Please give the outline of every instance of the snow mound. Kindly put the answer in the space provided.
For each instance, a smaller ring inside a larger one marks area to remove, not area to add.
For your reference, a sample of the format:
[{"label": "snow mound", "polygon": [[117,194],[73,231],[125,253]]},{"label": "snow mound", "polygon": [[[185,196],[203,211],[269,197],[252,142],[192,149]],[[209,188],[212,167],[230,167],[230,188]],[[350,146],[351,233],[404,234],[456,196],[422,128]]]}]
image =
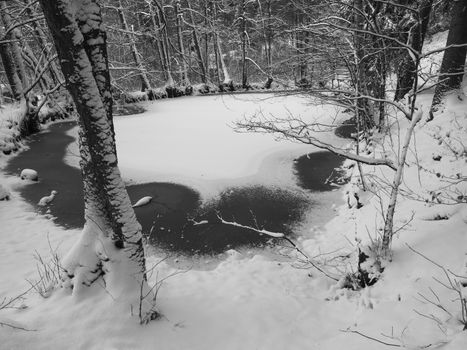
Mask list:
[{"label": "snow mound", "polygon": [[23,180],[39,181],[38,180],[38,172],[32,169],[23,169],[20,174],[20,178]]}]

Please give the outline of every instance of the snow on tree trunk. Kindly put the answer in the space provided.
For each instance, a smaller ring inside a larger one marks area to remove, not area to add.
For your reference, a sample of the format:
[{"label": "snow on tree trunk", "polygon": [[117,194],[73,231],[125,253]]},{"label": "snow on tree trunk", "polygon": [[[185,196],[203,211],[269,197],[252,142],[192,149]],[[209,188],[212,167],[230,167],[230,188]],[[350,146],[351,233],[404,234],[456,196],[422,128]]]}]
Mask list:
[{"label": "snow on tree trunk", "polygon": [[19,67],[23,64],[18,44],[12,36],[13,31],[11,31],[5,36],[5,32],[8,28],[10,23],[5,2],[0,2],[1,19],[0,28],[0,37],[6,39],[6,43],[4,40],[0,45],[0,54],[3,64],[5,73],[13,95],[13,98],[18,101],[23,98],[24,78],[21,74],[24,73],[24,68]]},{"label": "snow on tree trunk", "polygon": [[127,36],[130,42],[130,47],[134,62],[139,72],[139,76],[141,81],[141,91],[145,91],[151,89],[151,86],[143,64],[135,42],[135,37],[133,33],[133,29],[129,27],[126,18],[123,7],[120,0],[119,2],[118,13],[122,28],[127,34]]},{"label": "snow on tree trunk", "polygon": [[239,17],[241,21],[240,34],[241,42],[242,64],[242,88],[246,89],[248,87],[247,74],[246,50],[247,29],[246,26],[246,7],[245,0],[242,0],[239,11],[240,11]]},{"label": "snow on tree trunk", "polygon": [[112,119],[110,85],[106,47],[106,37],[103,28],[100,8],[95,0],[40,0],[41,4],[58,53],[62,70],[67,82],[67,86],[74,101],[79,115],[80,164],[84,184],[85,216],[86,222],[80,239],[64,261],[67,276],[66,281],[73,289],[73,294],[78,294],[81,289],[102,277],[105,282],[105,289],[116,299],[131,300],[133,307],[139,300],[140,288],[143,284],[146,289],[145,260],[142,239],[141,227],[136,218],[118,168]]},{"label": "snow on tree trunk", "polygon": [[182,86],[190,86],[191,84],[188,75],[188,71],[186,59],[184,46],[183,39],[182,27],[183,19],[183,14],[181,8],[180,0],[176,0],[175,3],[176,26],[177,32],[177,39],[180,53],[181,67],[181,82]]},{"label": "snow on tree trunk", "polygon": [[381,247],[383,257],[388,257],[392,241],[394,216],[400,185],[402,181],[403,172],[405,165],[406,158],[412,135],[415,127],[422,117],[422,112],[420,111],[412,117],[412,120],[405,137],[401,154],[399,160],[396,173],[394,176],[388,207],[386,212],[385,223]]},{"label": "snow on tree trunk", "polygon": [[24,64],[21,53],[21,49],[19,45],[23,40],[22,39],[21,34],[18,28],[13,28],[11,15],[8,11],[7,6],[5,2],[0,2],[0,7],[2,18],[2,20],[6,30],[10,30],[6,37],[7,40],[11,40],[10,45],[11,54],[14,60],[15,64],[15,68],[18,76],[21,81],[23,88],[27,86],[27,81]]},{"label": "snow on tree trunk", "polygon": [[223,73],[224,77],[223,84],[227,85],[230,84],[231,84],[232,80],[229,73],[227,66],[224,59],[223,53],[221,48],[220,39],[218,36],[216,36],[217,40],[216,39],[217,46],[218,56],[219,54],[219,59]]}]

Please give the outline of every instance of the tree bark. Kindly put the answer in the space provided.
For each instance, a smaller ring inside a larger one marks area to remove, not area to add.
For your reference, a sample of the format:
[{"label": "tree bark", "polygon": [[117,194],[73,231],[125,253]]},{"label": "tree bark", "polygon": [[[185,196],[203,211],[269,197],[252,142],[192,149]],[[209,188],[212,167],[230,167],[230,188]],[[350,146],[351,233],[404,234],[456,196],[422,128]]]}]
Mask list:
[{"label": "tree bark", "polygon": [[246,40],[247,36],[246,17],[246,7],[245,0],[242,0],[240,7],[240,15],[239,17],[241,21],[240,28],[241,47],[242,57],[242,89],[248,89],[248,74],[247,70],[246,51]]},{"label": "tree bark", "polygon": [[180,0],[176,0],[175,3],[176,25],[177,33],[177,37],[180,54],[181,66],[181,80],[182,86],[191,86],[188,75],[187,60],[185,54],[183,39],[182,25],[183,21],[183,14],[181,10],[181,5]]},{"label": "tree bark", "polygon": [[146,285],[145,264],[141,227],[137,221],[122,179],[118,167],[112,118],[112,102],[106,45],[106,34],[103,28],[101,12],[96,0],[76,0],[72,3],[68,0],[40,0],[47,22],[52,34],[62,70],[67,82],[67,87],[75,103],[79,117],[80,164],[84,185],[85,213],[86,223],[80,239],[64,261],[65,274],[65,286],[71,285],[74,295],[100,278],[105,280],[106,290],[115,298],[123,298],[138,302],[141,286]]},{"label": "tree bark", "polygon": [[153,0],[153,4],[157,7],[158,11],[156,11],[154,19],[157,23],[160,33],[161,43],[161,47],[163,51],[163,54],[165,58],[165,63],[167,76],[166,87],[174,87],[174,81],[172,73],[172,68],[170,56],[170,48],[167,30],[167,24],[164,9],[161,5],[157,0]]},{"label": "tree bark", "polygon": [[195,27],[194,18],[190,2],[191,1],[187,0],[187,5],[190,12],[190,18],[192,26],[192,34],[193,42],[195,50],[197,56],[198,66],[200,71],[199,74],[201,80],[205,85],[207,82],[206,69],[204,63],[202,55],[199,41],[198,34]]},{"label": "tree bark", "polygon": [[393,228],[394,218],[399,188],[402,181],[403,172],[405,165],[406,158],[412,135],[417,124],[421,119],[422,113],[418,111],[418,114],[413,116],[405,137],[401,154],[399,158],[396,174],[394,176],[388,207],[385,218],[385,222],[381,246],[381,255],[384,257],[388,257],[391,248],[392,238],[394,233]]},{"label": "tree bark", "polygon": [[[366,79],[368,72],[368,68],[365,61],[366,58],[364,48],[365,38],[363,34],[355,30],[354,35],[354,41],[356,61],[355,66],[356,71],[355,78],[356,79],[355,88],[357,96],[368,95],[367,90],[368,85]],[[362,127],[363,131],[367,131],[375,126],[375,124],[368,101],[369,100],[362,98],[357,99],[356,108],[359,111],[355,113],[360,117],[360,124]],[[354,19],[356,28],[360,30],[364,29],[364,18],[362,14],[364,13],[363,0],[357,0],[354,2],[355,10]]]},{"label": "tree bark", "polygon": [[141,81],[141,91],[145,91],[151,89],[151,85],[145,69],[141,61],[140,55],[136,46],[135,37],[132,33],[133,31],[128,25],[124,11],[121,1],[119,1],[118,13],[122,28],[127,34],[127,36],[130,42],[130,47],[133,58],[136,66],[139,72],[139,76]]},{"label": "tree bark", "polygon": [[[467,52],[467,0],[459,0],[454,2],[451,13],[451,21],[446,46],[448,47],[444,53],[439,75],[438,85],[436,87],[430,111],[430,121],[433,117],[433,113],[437,111],[443,99],[447,92],[460,88],[463,79]],[[453,48],[449,46],[454,45]]]},{"label": "tree bark", "polygon": [[[46,35],[39,22],[40,21],[32,21],[32,27],[35,35],[35,39],[40,47],[44,49],[46,53],[45,54],[47,62],[51,56],[51,52],[48,48],[50,45],[47,41]],[[61,80],[61,74],[57,66],[55,61],[51,61],[49,65],[49,69],[50,75],[54,85],[57,85]],[[34,19],[35,15],[31,5],[26,0],[26,4],[27,8],[26,11],[28,15],[29,19]]]},{"label": "tree bark", "polygon": [[[397,85],[394,100],[399,101],[413,88],[417,88],[413,86],[415,75],[419,73],[416,70],[415,63],[407,49],[403,49],[402,53],[403,57],[402,61],[397,72]],[[429,21],[433,0],[423,0],[420,5],[418,13],[418,21],[416,24],[411,41],[411,47],[416,51],[421,54],[423,44]]]},{"label": "tree bark", "polygon": [[26,83],[25,69],[23,60],[18,42],[19,38],[18,29],[11,30],[5,35],[6,31],[11,27],[11,18],[7,6],[5,2],[0,2],[0,9],[3,28],[0,23],[0,38],[4,38],[6,42],[0,43],[0,53],[6,74],[14,99],[18,101],[24,98],[23,93]]}]

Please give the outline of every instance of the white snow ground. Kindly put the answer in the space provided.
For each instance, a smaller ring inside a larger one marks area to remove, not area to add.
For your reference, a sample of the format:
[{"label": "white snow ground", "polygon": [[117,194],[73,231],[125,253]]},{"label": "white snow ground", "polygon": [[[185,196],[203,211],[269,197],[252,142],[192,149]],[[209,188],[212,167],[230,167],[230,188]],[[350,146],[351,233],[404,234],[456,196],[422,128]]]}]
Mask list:
[{"label": "white snow ground", "polygon": [[[336,288],[336,284],[313,269],[298,269],[293,263],[279,262],[257,255],[251,259],[231,250],[227,258],[213,270],[183,272],[167,279],[158,296],[157,305],[165,317],[142,327],[128,309],[122,309],[103,288],[95,284],[81,300],[74,299],[59,289],[45,300],[32,291],[14,305],[19,309],[0,309],[0,322],[29,330],[15,329],[5,325],[0,327],[0,349],[260,349],[346,349],[373,350],[390,348],[381,341],[412,349],[466,349],[467,334],[458,320],[461,310],[458,295],[435,281],[447,282],[442,270],[410,250],[408,245],[455,273],[467,274],[464,267],[467,249],[467,205],[430,205],[422,200],[436,195],[445,203],[449,194],[466,194],[465,182],[443,189],[458,174],[465,177],[467,173],[465,150],[467,143],[467,100],[461,101],[452,96],[445,109],[430,124],[417,126],[415,139],[410,156],[404,178],[405,193],[417,198],[399,197],[395,226],[408,225],[395,236],[393,260],[386,268],[382,278],[375,286],[356,292]],[[76,230],[65,230],[55,226],[48,220],[32,212],[30,207],[20,199],[16,190],[20,180],[0,176],[0,182],[11,191],[11,201],[0,201],[0,299],[14,297],[29,288],[26,279],[37,279],[34,252],[50,258],[49,244],[64,254],[80,233]],[[176,164],[171,167],[169,154],[173,150],[181,160],[185,150],[174,147],[181,144],[182,130],[173,138],[168,130],[163,134],[170,146],[148,150],[148,154],[167,157],[152,169],[150,157],[141,162],[129,158],[144,149],[119,136],[121,161],[125,176],[141,182],[151,173],[166,176],[180,171],[187,183],[197,184],[207,194],[218,190],[223,177],[250,177],[256,174],[261,155],[254,155],[252,171],[243,156],[219,166],[220,159],[203,164],[216,187],[200,180],[201,160],[187,159],[186,168]],[[330,258],[355,251],[355,239],[366,241],[381,228],[379,198],[363,193],[361,209],[337,207],[338,215],[322,230],[315,233],[315,238],[300,242],[309,254],[331,265],[338,261]],[[162,262],[150,279],[150,284],[179,270]],[[368,178],[376,176],[391,182],[393,171],[381,168],[365,167]],[[222,132],[225,148],[216,150],[216,154],[237,157],[231,149],[233,139]],[[196,137],[196,124],[191,115],[174,116],[186,122],[186,133]],[[189,99],[156,102],[153,107],[161,111],[173,104],[185,104],[199,100]],[[398,143],[398,125],[402,136],[408,123],[402,120],[393,127],[392,142]],[[132,166],[149,171],[138,177],[138,171],[129,173]],[[427,106],[431,95],[427,94],[420,99],[421,105]],[[140,125],[139,143],[149,127]],[[266,145],[257,153],[262,155],[273,154]],[[147,266],[152,267],[159,258],[149,257]],[[149,113],[129,119],[151,119]],[[213,119],[213,130],[224,128]],[[118,125],[117,121],[117,133],[131,126]],[[351,191],[356,188],[351,182],[343,191]],[[240,146],[242,156],[252,149]],[[217,172],[225,166],[230,170],[225,173]],[[192,156],[198,153],[190,148],[187,152]],[[341,269],[350,269],[350,264],[342,264]],[[376,337],[381,343],[364,337]],[[432,158],[438,155],[442,156],[438,162]],[[438,215],[447,220],[434,220]],[[447,312],[434,305],[440,304]]]}]

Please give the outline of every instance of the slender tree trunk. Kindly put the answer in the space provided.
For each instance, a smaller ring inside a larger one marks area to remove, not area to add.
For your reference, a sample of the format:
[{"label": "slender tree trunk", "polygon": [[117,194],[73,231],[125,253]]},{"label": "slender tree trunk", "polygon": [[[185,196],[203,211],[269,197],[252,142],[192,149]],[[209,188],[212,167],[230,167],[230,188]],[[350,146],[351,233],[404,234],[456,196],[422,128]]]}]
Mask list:
[{"label": "slender tree trunk", "polygon": [[[436,87],[430,112],[430,121],[433,117],[433,113],[437,111],[444,97],[448,91],[458,89],[461,85],[465,71],[465,64],[467,52],[467,0],[459,0],[454,2],[451,13],[451,20],[449,32],[446,45],[448,48],[445,50],[440,70],[438,84]],[[453,47],[448,46],[457,45]]]},{"label": "slender tree trunk", "polygon": [[166,61],[165,52],[165,48],[163,48],[163,42],[161,36],[160,30],[160,26],[158,23],[154,9],[150,3],[149,5],[151,16],[152,22],[154,30],[154,34],[158,36],[154,40],[154,41],[162,70],[165,82],[166,81],[167,81],[169,76]]},{"label": "slender tree trunk", "polygon": [[181,66],[181,82],[183,86],[191,86],[190,81],[188,76],[187,59],[185,55],[185,50],[184,48],[182,27],[183,19],[183,14],[181,10],[181,5],[180,0],[176,0],[175,5],[176,23],[177,33],[177,37],[180,54]]},{"label": "slender tree trunk", "polygon": [[[232,80],[229,73],[227,66],[225,62],[221,46],[221,40],[216,31],[215,28],[212,28],[214,37],[214,43],[215,47],[214,48],[215,52],[217,52],[216,57],[216,69],[219,81],[220,81],[219,64],[220,62],[220,67],[222,70],[224,78],[223,85],[232,85]],[[212,9],[213,19],[214,23],[217,23],[217,9],[216,4],[212,3]]]},{"label": "slender tree trunk", "polygon": [[219,52],[219,48],[220,46],[218,42],[218,38],[216,33],[213,33],[214,38],[213,41],[213,48],[215,60],[215,75],[217,80],[217,84],[219,85],[221,84],[220,69],[219,59],[220,55]]},{"label": "slender tree trunk", "polygon": [[223,83],[225,85],[230,85],[232,84],[232,80],[229,73],[224,57],[221,46],[221,41],[219,37],[217,37],[216,41],[218,54],[221,68],[223,73],[224,78]]},{"label": "slender tree trunk", "polygon": [[209,1],[206,1],[204,7],[204,32],[205,30],[204,39],[204,58],[205,60],[204,65],[206,69],[207,73],[206,74],[209,81],[211,79],[210,70],[209,46],[209,33],[208,28],[210,27],[209,23],[209,19],[208,15],[209,11],[209,7],[211,6]]},{"label": "slender tree trunk", "polygon": [[[70,284],[75,295],[99,279],[104,278],[106,290],[116,299],[130,299],[136,309],[140,296],[141,286],[147,291],[144,250],[143,249],[141,227],[137,221],[122,179],[118,167],[112,118],[112,102],[106,45],[106,35],[103,29],[101,12],[96,0],[41,0],[40,2],[53,37],[63,73],[68,83],[67,87],[75,103],[79,116],[80,164],[84,185],[85,215],[86,223],[80,239],[64,261],[65,275],[65,285]],[[144,302],[143,308],[150,313],[151,307]],[[147,317],[152,318],[153,312]]]},{"label": "slender tree trunk", "polygon": [[[356,81],[357,79],[356,90],[357,96],[367,95],[367,81],[366,83],[367,68],[365,62],[364,43],[365,39],[362,33],[355,31],[354,34],[354,41],[356,60]],[[358,98],[357,103],[358,114],[360,117],[360,121],[363,131],[367,131],[375,126],[374,122],[367,99],[363,98]],[[358,29],[364,29],[364,19],[362,15],[363,11],[363,0],[357,0],[354,2],[355,10],[355,24]]]},{"label": "slender tree trunk", "polygon": [[[404,49],[402,52],[403,58],[397,73],[397,85],[394,100],[397,101],[401,100],[412,88],[417,88],[412,85],[418,72],[415,69],[415,63],[408,50]],[[418,13],[418,21],[412,35],[411,43],[411,47],[418,52],[421,53],[429,21],[433,0],[423,0],[420,5]]]},{"label": "slender tree trunk", "polygon": [[139,76],[141,81],[141,90],[144,91],[151,89],[151,85],[145,69],[142,63],[141,58],[136,46],[136,42],[135,37],[133,33],[133,28],[130,28],[127,22],[123,7],[120,0],[119,2],[118,13],[122,28],[126,33],[126,35],[130,42],[130,49],[136,66],[139,72]]},{"label": "slender tree trunk", "polygon": [[187,0],[187,5],[189,10],[191,23],[192,25],[192,35],[194,47],[196,52],[199,70],[199,74],[201,81],[205,84],[207,83],[206,70],[201,52],[201,50],[197,32],[195,26],[194,18],[190,2],[191,1]]},{"label": "slender tree trunk", "polygon": [[273,34],[271,28],[272,19],[271,0],[267,0],[267,24],[264,29],[265,33],[264,32],[265,40],[265,49],[267,68],[267,76],[268,74],[267,80],[264,86],[268,89],[270,88],[273,81],[272,66],[272,40]]},{"label": "slender tree trunk", "polygon": [[[32,27],[35,35],[35,39],[39,47],[44,49],[46,53],[45,57],[48,62],[51,56],[51,52],[48,48],[50,45],[47,41],[46,35],[40,25],[39,21],[32,21]],[[54,85],[57,85],[61,80],[61,74],[59,70],[55,61],[51,61],[49,64],[49,69],[50,75]],[[28,1],[26,1],[27,8],[27,12],[29,19],[34,18],[36,14],[34,14],[32,7],[28,5]]]},{"label": "slender tree trunk", "polygon": [[418,111],[417,115],[413,115],[412,120],[405,137],[401,154],[399,160],[396,173],[394,177],[389,200],[388,208],[386,212],[385,223],[381,247],[383,257],[387,257],[389,254],[391,246],[393,234],[393,223],[399,189],[402,179],[407,154],[414,128],[421,119],[422,113]]},{"label": "slender tree trunk", "polygon": [[240,7],[240,15],[239,17],[241,21],[240,26],[241,49],[242,55],[242,88],[247,89],[248,87],[248,74],[247,70],[246,51],[247,28],[246,25],[246,7],[245,0],[242,0]]},{"label": "slender tree trunk", "polygon": [[154,8],[153,4],[149,2],[149,7],[151,14],[152,21],[154,29],[154,32],[157,36],[156,42],[157,48],[159,55],[164,76],[166,85],[173,85],[173,80],[170,69],[170,64],[169,59],[167,56],[167,50],[165,44],[166,43],[164,35],[165,31],[161,21],[159,13],[159,9]]},{"label": "slender tree trunk", "polygon": [[153,0],[153,3],[157,8],[155,19],[157,22],[159,29],[160,27],[161,47],[163,50],[167,72],[167,76],[166,87],[171,87],[171,88],[175,85],[172,73],[172,68],[170,52],[170,48],[167,30],[167,23],[164,9],[161,5],[157,0]]},{"label": "slender tree trunk", "polygon": [[11,17],[8,11],[7,4],[3,0],[0,4],[1,19],[4,27],[0,29],[0,36],[5,38],[5,40],[10,42],[0,44],[0,50],[6,74],[15,100],[19,100],[23,98],[23,91],[27,84],[24,64],[19,43],[22,36],[17,28],[9,31],[5,36],[5,32],[11,28]]},{"label": "slender tree trunk", "polygon": [[[23,85],[19,76],[18,75],[15,65],[14,57],[11,54],[10,43],[0,43],[0,55],[2,59],[3,67],[14,99],[17,101],[21,100],[23,96]],[[3,27],[0,23],[0,36],[3,37]]]},{"label": "slender tree trunk", "polygon": [[[32,50],[26,42],[23,47],[22,56],[24,62],[25,62],[32,74],[30,75],[34,78],[43,68]],[[49,76],[43,73],[39,80],[39,82],[42,92],[45,92],[53,87],[54,85]],[[47,64],[49,62],[44,62]]]}]

